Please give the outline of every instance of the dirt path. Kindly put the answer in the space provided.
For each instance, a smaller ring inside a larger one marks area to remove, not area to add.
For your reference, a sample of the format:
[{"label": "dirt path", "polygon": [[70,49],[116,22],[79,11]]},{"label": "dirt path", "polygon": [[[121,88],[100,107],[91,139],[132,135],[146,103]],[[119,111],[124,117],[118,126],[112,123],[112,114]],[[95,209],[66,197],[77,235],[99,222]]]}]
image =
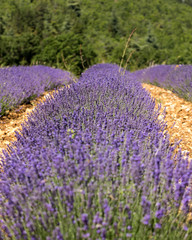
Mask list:
[{"label": "dirt path", "polygon": [[170,91],[159,87],[147,84],[142,84],[143,87],[150,93],[153,98],[155,98],[157,106],[160,102],[162,106],[162,111],[166,106],[166,116],[165,121],[167,121],[167,130],[168,132],[171,136],[170,140],[174,143],[174,140],[182,140],[180,144],[182,151],[189,151],[189,155],[191,159],[192,157],[192,103],[185,101],[185,100],[178,97]]},{"label": "dirt path", "polygon": [[[156,98],[156,102],[157,106],[161,102],[163,110],[166,106],[166,119],[168,127],[167,129],[171,137],[171,141],[183,139],[180,145],[183,151],[188,150],[190,153],[190,158],[192,158],[192,103],[186,102],[185,100],[181,99],[171,92],[171,91],[147,84],[142,84],[145,89],[150,92],[152,97]],[[50,93],[52,94],[55,91],[46,92],[40,97],[32,101],[31,105],[23,105],[18,108],[14,110],[9,112],[9,114],[5,117],[0,118],[0,154],[10,142],[15,141],[15,131],[21,129],[21,124],[35,107],[39,103],[45,100],[47,95]],[[175,121],[175,125],[173,125]]]}]

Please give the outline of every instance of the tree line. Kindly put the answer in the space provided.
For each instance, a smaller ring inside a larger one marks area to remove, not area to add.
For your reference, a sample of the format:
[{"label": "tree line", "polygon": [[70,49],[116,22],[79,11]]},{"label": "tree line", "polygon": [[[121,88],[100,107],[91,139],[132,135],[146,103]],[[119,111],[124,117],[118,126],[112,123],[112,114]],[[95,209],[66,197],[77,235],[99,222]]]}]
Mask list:
[{"label": "tree line", "polygon": [[78,75],[87,67],[96,63],[106,62],[119,64],[121,60],[124,48],[131,31],[136,28],[125,54],[125,61],[132,54],[127,67],[128,70],[134,70],[148,66],[151,64],[192,64],[192,23],[191,19],[192,11],[192,4],[191,0],[141,0],[139,1],[129,0],[27,0],[1,0],[0,7],[0,66],[42,64],[57,67],[71,71]]}]

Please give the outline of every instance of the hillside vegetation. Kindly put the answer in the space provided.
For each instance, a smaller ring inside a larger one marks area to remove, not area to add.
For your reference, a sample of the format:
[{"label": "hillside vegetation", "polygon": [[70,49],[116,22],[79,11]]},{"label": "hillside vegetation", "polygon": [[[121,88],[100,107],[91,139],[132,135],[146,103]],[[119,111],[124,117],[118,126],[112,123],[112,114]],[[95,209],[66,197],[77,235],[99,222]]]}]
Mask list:
[{"label": "hillside vegetation", "polygon": [[83,69],[93,64],[101,62],[120,63],[123,50],[128,37],[132,30],[136,28],[135,32],[127,52],[125,58],[129,57],[130,52],[134,51],[133,55],[130,61],[131,70],[146,67],[153,63],[157,64],[191,64],[192,60],[192,23],[191,19],[192,13],[192,4],[191,0],[169,0],[165,1],[159,0],[154,0],[150,1],[144,0],[137,1],[131,0],[66,0],[1,0],[0,7],[0,65],[28,65],[36,63],[59,67],[73,72],[79,75]]}]

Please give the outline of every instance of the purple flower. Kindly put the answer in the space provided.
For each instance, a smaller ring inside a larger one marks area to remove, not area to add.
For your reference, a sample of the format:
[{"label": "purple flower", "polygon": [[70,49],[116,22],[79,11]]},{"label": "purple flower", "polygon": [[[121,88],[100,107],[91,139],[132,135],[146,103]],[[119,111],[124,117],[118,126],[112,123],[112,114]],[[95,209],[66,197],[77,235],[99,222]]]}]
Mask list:
[{"label": "purple flower", "polygon": [[150,216],[151,206],[151,202],[147,200],[146,196],[142,196],[141,203],[141,205],[143,209],[143,215],[145,215],[144,218],[146,218],[146,216]]},{"label": "purple flower", "polygon": [[81,219],[84,225],[87,226],[88,224],[88,214],[84,213],[81,215]]},{"label": "purple flower", "polygon": [[53,239],[60,240],[64,240],[64,239],[59,227],[56,227],[53,232]]},{"label": "purple flower", "polygon": [[131,233],[127,233],[126,236],[127,238],[131,238],[132,236],[132,234]]},{"label": "purple flower", "polygon": [[191,196],[191,191],[188,187],[185,191],[185,193],[182,200],[182,208],[181,208],[184,213],[187,214],[190,212],[190,208]]},{"label": "purple flower", "polygon": [[82,234],[82,236],[85,240],[86,239],[90,237],[90,233],[84,233],[86,234]]},{"label": "purple flower", "polygon": [[183,225],[183,230],[186,231],[188,231],[188,228],[186,224]]},{"label": "purple flower", "polygon": [[162,208],[160,209],[155,212],[155,217],[159,219],[160,219],[164,216],[165,210],[166,209]]},{"label": "purple flower", "polygon": [[128,226],[127,228],[128,230],[132,230],[132,226]]},{"label": "purple flower", "polygon": [[146,214],[141,221],[144,225],[148,225],[151,218],[152,217],[148,214]]},{"label": "purple flower", "polygon": [[53,212],[54,212],[54,209],[53,209],[51,204],[47,203],[45,203],[45,207],[46,207],[48,211]]},{"label": "purple flower", "polygon": [[160,223],[156,223],[155,225],[155,229],[161,229],[161,227],[162,227]]},{"label": "purple flower", "polygon": [[100,234],[103,240],[107,239],[106,238],[106,232],[107,234],[106,228],[102,228],[101,230],[101,234]]},{"label": "purple flower", "polygon": [[128,219],[131,219],[131,210],[129,206],[127,205],[125,205],[124,211],[127,213]]},{"label": "purple flower", "polygon": [[106,199],[104,199],[103,207],[105,216],[106,216],[107,219],[108,217],[108,215],[110,210],[110,206],[108,204],[108,200]]},{"label": "purple flower", "polygon": [[100,217],[100,213],[98,212],[97,212],[93,219],[93,224],[97,226],[99,225],[100,227],[103,221],[103,219],[104,218]]}]

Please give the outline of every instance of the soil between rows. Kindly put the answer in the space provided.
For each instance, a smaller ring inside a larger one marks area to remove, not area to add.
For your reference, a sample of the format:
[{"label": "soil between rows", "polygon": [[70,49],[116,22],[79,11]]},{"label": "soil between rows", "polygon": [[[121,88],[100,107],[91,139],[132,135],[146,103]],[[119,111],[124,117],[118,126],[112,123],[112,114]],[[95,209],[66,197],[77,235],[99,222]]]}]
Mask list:
[{"label": "soil between rows", "polygon": [[192,103],[190,102],[185,101],[184,99],[180,98],[176,95],[170,91],[153,85],[143,83],[142,85],[151,95],[155,100],[157,107],[160,103],[161,105],[161,112],[164,112],[163,111],[166,106],[166,113],[165,120],[167,123],[167,130],[170,136],[170,142],[172,143],[179,140],[182,140],[180,144],[179,143],[179,147],[181,147],[182,151],[188,151],[189,153],[189,158],[192,159]]}]

